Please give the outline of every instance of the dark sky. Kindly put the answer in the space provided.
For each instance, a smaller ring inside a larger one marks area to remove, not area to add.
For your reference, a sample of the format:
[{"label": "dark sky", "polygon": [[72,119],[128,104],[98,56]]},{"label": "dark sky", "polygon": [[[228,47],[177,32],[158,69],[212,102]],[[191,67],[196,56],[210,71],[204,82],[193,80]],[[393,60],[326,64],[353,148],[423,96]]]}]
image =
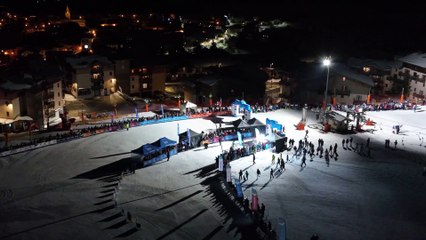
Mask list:
[{"label": "dark sky", "polygon": [[426,1],[400,0],[396,1],[372,0],[368,1],[362,0],[342,0],[338,1],[324,0],[247,0],[243,1],[237,0],[125,0],[39,0],[40,4],[36,4],[37,0],[0,0],[0,5],[11,6],[21,11],[39,15],[46,14],[63,16],[66,3],[68,3],[74,16],[80,14],[85,15],[89,14],[143,13],[151,12],[166,13],[171,12],[188,16],[203,16],[229,14],[247,16],[245,17],[259,16],[265,18],[280,18],[300,25],[309,33],[317,39],[312,40],[315,44],[320,40],[323,47],[331,50],[349,48],[351,44],[358,49],[370,52],[381,48],[383,53],[389,50],[393,52],[419,50],[426,51]]},{"label": "dark sky", "polygon": [[[170,11],[195,14],[224,13],[230,12],[247,15],[279,16],[283,17],[290,16],[298,18],[309,17],[331,17],[337,20],[344,21],[355,18],[359,18],[389,15],[393,17],[399,17],[395,15],[421,14],[426,7],[425,1],[415,1],[418,3],[410,3],[410,1],[390,1],[376,0],[366,1],[360,0],[356,1],[350,0],[333,1],[329,0],[247,0],[184,0],[180,1],[176,0],[39,0],[40,4],[35,4],[38,0],[0,0],[0,5],[10,5],[24,10],[57,12],[67,3],[74,9],[78,11],[87,12],[122,11],[144,11],[148,10],[161,11]],[[334,18],[333,16],[341,18]]]}]

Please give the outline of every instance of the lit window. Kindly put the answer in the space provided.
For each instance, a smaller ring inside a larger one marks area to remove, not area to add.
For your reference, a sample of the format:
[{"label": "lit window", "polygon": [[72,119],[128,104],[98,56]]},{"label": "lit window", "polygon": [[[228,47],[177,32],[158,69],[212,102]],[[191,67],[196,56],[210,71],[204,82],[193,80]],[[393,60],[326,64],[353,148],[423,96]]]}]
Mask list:
[{"label": "lit window", "polygon": [[144,89],[148,88],[148,84],[147,83],[143,83],[143,87]]}]

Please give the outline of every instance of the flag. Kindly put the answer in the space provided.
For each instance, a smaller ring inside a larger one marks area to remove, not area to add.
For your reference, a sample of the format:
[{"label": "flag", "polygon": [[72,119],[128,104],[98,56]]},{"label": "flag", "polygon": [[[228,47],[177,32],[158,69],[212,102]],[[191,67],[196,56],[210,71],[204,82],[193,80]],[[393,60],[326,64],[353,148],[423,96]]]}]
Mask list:
[{"label": "flag", "polygon": [[220,98],[220,107],[222,107],[222,98]]},{"label": "flag", "polygon": [[401,104],[404,100],[404,89],[403,87],[402,92],[400,98],[400,102]]},{"label": "flag", "polygon": [[335,95],[333,98],[333,106],[335,107],[337,105],[337,101]]},{"label": "flag", "polygon": [[164,111],[163,106],[164,105],[160,104],[161,111],[161,115],[164,115]]},{"label": "flag", "polygon": [[179,129],[179,123],[177,123],[177,134],[179,138],[179,132],[180,134]]},{"label": "flag", "polygon": [[262,140],[260,138],[260,132],[256,127],[255,129],[255,136],[257,141],[258,141]]},{"label": "flag", "polygon": [[139,118],[138,111],[137,107],[134,108],[136,114],[136,118]]},{"label": "flag", "polygon": [[370,92],[367,96],[367,104],[370,104],[371,100],[371,96]]},{"label": "flag", "polygon": [[188,127],[187,131],[188,145],[191,146],[192,146],[191,141],[191,136],[189,128]]},{"label": "flag", "polygon": [[238,140],[239,144],[242,145],[243,145],[242,138],[242,136],[240,132],[239,131],[237,132]]}]

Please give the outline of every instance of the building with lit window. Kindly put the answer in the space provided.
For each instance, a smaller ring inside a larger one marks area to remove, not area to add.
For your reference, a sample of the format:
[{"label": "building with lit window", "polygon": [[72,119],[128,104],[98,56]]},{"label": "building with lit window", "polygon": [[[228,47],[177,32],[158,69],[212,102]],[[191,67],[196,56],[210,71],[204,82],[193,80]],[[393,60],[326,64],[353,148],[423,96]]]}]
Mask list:
[{"label": "building with lit window", "polygon": [[115,65],[107,58],[94,55],[89,55],[87,56],[83,56],[70,58],[66,58],[66,62],[68,63],[71,69],[70,70],[69,78],[67,80],[67,87],[71,93],[73,95],[77,98],[82,98],[87,99],[100,96],[107,96],[117,91],[115,73]]},{"label": "building with lit window", "polygon": [[398,70],[403,64],[399,61],[395,60],[396,61],[385,60],[365,59],[351,58],[348,62],[348,66],[358,71],[358,72],[368,76],[373,80],[374,86],[371,91],[374,97],[381,96],[385,97],[390,94],[390,95],[401,92],[401,89],[396,90],[397,86],[393,86],[395,81],[392,75],[393,72]]},{"label": "building with lit window", "polygon": [[35,122],[39,129],[45,129],[60,124],[62,120],[64,101],[63,86],[64,74],[61,68],[57,65],[34,61],[27,66],[21,72],[8,74],[1,76],[0,93],[0,124],[5,124],[10,123],[7,128],[11,131],[20,131],[29,126],[23,126],[24,122],[19,119],[32,119],[31,122]]},{"label": "building with lit window", "polygon": [[163,92],[165,91],[165,83],[169,75],[169,72],[167,67],[163,65],[156,66],[145,67],[133,68],[131,69],[130,78],[130,95],[147,96],[152,96],[156,91]]},{"label": "building with lit window", "polygon": [[[356,104],[365,103],[370,89],[374,86],[374,82],[370,77],[359,72],[343,64],[337,63],[332,63],[329,69],[328,94],[327,103],[331,105],[334,96],[337,104]],[[326,87],[327,74],[327,70],[324,66],[309,64],[302,69],[297,75],[295,93],[293,97],[296,102],[304,103],[321,104],[324,100],[324,95]]]},{"label": "building with lit window", "polygon": [[413,101],[416,101],[425,99],[426,91],[426,53],[413,53],[406,56],[398,59],[402,62],[402,68],[397,69],[393,72],[393,76],[398,80],[404,82],[408,89],[404,89],[407,98]]}]

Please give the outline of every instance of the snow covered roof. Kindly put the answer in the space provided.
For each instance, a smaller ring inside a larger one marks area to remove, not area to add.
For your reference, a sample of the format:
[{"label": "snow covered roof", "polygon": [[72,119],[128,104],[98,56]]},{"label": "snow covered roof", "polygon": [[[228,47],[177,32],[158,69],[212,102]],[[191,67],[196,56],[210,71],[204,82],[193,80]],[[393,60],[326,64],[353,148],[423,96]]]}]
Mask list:
[{"label": "snow covered roof", "polygon": [[361,74],[351,69],[345,65],[336,63],[331,67],[330,66],[330,71],[349,78],[356,81],[363,83],[369,86],[373,86],[374,85],[373,81],[370,77],[363,74]]},{"label": "snow covered roof", "polygon": [[0,124],[8,124],[14,122],[14,120],[13,119],[1,118],[0,119]]},{"label": "snow covered roof", "polygon": [[204,77],[197,79],[197,82],[199,82],[211,87],[212,86],[216,85],[217,83],[220,79],[215,77],[209,76],[205,76],[207,77]]},{"label": "snow covered roof", "polygon": [[348,61],[348,65],[351,67],[359,68],[366,67],[371,67],[384,71],[389,71],[393,69],[394,68],[399,68],[402,66],[402,62],[395,60],[396,61],[384,60],[367,59],[355,58],[350,58]]},{"label": "snow covered roof", "polygon": [[28,116],[18,116],[13,120],[16,121],[33,121],[33,118],[32,118]]},{"label": "snow covered roof", "polygon": [[425,68],[426,68],[426,53],[421,53],[415,52],[417,53],[413,53],[399,59],[402,63],[403,62],[411,64]]},{"label": "snow covered roof", "polygon": [[88,67],[95,62],[98,62],[104,64],[111,65],[112,63],[107,57],[103,57],[94,55],[89,55],[91,56],[78,57],[74,57],[66,58],[66,62],[72,66],[72,68],[77,69],[87,68]]},{"label": "snow covered roof", "polygon": [[6,82],[0,85],[1,88],[8,90],[17,90],[30,89],[31,87],[31,85],[30,84],[18,83],[13,82],[9,80],[6,81]]}]

